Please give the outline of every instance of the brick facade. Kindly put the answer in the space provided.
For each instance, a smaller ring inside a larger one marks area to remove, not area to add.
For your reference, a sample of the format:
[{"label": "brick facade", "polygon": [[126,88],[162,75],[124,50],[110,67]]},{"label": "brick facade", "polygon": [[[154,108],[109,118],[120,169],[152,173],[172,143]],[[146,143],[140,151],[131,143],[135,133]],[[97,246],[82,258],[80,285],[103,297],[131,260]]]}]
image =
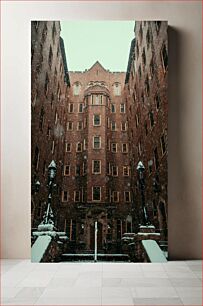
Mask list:
[{"label": "brick facade", "polygon": [[[87,250],[92,250],[94,246],[94,222],[98,220],[98,246],[100,250],[106,249],[110,252],[119,252],[120,241],[124,233],[138,231],[138,226],[142,223],[141,200],[136,167],[141,160],[145,167],[145,202],[150,221],[157,229],[162,231],[162,239],[166,239],[167,219],[167,72],[167,22],[136,22],[135,31],[135,38],[132,42],[127,72],[109,72],[98,61],[89,69],[82,72],[68,72],[67,68],[63,41],[60,37],[60,22],[32,22],[32,208],[32,227],[36,227],[42,219],[42,214],[46,207],[47,195],[47,167],[53,158],[57,165],[56,189],[52,201],[52,207],[55,213],[56,225],[60,231],[65,231],[70,239],[70,251]],[[40,191],[36,190],[36,181],[40,181]]]}]

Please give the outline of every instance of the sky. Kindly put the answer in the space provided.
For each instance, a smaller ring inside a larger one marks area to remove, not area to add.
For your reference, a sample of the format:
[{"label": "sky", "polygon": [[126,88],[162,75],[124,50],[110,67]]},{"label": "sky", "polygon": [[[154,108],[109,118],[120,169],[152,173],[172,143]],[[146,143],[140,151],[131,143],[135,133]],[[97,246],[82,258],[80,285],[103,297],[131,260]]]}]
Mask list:
[{"label": "sky", "polygon": [[61,21],[61,37],[63,38],[65,46],[67,62],[69,71],[83,71],[90,68],[97,60],[101,63],[104,68],[111,71],[122,71],[126,72],[131,42],[134,37],[134,21]]}]

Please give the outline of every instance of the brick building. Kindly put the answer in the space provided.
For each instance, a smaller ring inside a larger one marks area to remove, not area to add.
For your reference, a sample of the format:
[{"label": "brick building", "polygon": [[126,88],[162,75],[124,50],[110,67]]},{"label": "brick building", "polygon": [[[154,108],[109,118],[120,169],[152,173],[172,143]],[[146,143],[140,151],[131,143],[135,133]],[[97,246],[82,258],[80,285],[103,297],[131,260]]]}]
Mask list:
[{"label": "brick building", "polygon": [[[75,252],[79,250],[92,250],[94,246],[94,222],[98,221],[98,250],[106,249],[110,252],[118,252],[122,235],[127,232],[136,232],[142,221],[142,205],[136,168],[139,161],[145,165],[145,205],[150,222],[163,232],[162,239],[166,239],[167,221],[167,72],[167,22],[135,22],[135,37],[132,41],[127,72],[109,72],[98,61],[89,69],[82,72],[68,72],[63,41],[60,37],[60,22],[32,22],[32,29],[32,211],[33,227],[37,226],[42,219],[42,215],[46,207],[47,195],[47,165],[54,159],[57,165],[56,189],[53,194],[52,207],[55,213],[56,225],[60,231],[65,231],[70,239],[71,250]],[[40,181],[40,191],[37,185]]]},{"label": "brick building", "polygon": [[65,132],[64,127],[66,123],[66,115],[67,111],[66,106],[70,84],[67,68],[66,59],[63,41],[60,35],[60,22],[33,21],[31,24],[31,104],[31,136],[32,184],[32,204],[31,208],[32,214],[32,228],[36,227],[42,220],[43,214],[46,209],[48,193],[47,187],[48,167],[51,161],[55,160],[57,164],[57,170],[56,183],[58,187],[54,190],[52,205],[57,206],[59,200],[60,188],[62,182],[62,178],[61,174],[63,162],[63,152],[65,136]]},{"label": "brick building", "polygon": [[137,169],[138,162],[141,161],[145,168],[145,205],[148,215],[150,223],[154,224],[156,228],[161,230],[162,235],[162,239],[167,240],[167,154],[167,121],[168,113],[167,90],[168,62],[167,22],[161,21],[135,22],[135,37],[132,41],[125,83],[125,97],[128,122],[129,151],[132,171],[131,180],[131,185],[134,186],[132,191],[138,217],[138,222],[142,223],[141,202],[139,180]]}]

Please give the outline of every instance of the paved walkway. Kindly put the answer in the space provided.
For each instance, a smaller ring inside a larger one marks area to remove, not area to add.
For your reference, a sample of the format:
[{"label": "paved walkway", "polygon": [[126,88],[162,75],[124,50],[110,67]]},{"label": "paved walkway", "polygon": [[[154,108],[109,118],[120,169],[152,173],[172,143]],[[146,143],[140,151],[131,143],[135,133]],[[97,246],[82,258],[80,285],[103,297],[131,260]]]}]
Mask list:
[{"label": "paved walkway", "polygon": [[2,287],[1,296],[1,305],[89,305],[193,305],[202,305],[202,261],[189,261],[171,262],[159,264],[137,263],[50,263],[42,264],[32,263],[28,260],[1,260],[1,283]]}]

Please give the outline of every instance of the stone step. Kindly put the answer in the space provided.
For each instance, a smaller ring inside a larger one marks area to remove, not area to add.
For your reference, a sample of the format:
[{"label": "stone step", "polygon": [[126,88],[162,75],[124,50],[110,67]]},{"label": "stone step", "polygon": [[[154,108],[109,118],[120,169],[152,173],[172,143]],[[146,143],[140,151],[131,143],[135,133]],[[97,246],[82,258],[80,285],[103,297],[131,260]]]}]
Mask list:
[{"label": "stone step", "polygon": [[[122,262],[129,262],[130,260],[129,255],[125,254],[106,254],[98,253],[97,256],[97,261],[108,261],[113,262],[117,261]],[[65,262],[72,261],[94,261],[94,254],[90,254],[86,253],[86,254],[81,253],[79,254],[62,254],[61,257],[61,261]]]}]

